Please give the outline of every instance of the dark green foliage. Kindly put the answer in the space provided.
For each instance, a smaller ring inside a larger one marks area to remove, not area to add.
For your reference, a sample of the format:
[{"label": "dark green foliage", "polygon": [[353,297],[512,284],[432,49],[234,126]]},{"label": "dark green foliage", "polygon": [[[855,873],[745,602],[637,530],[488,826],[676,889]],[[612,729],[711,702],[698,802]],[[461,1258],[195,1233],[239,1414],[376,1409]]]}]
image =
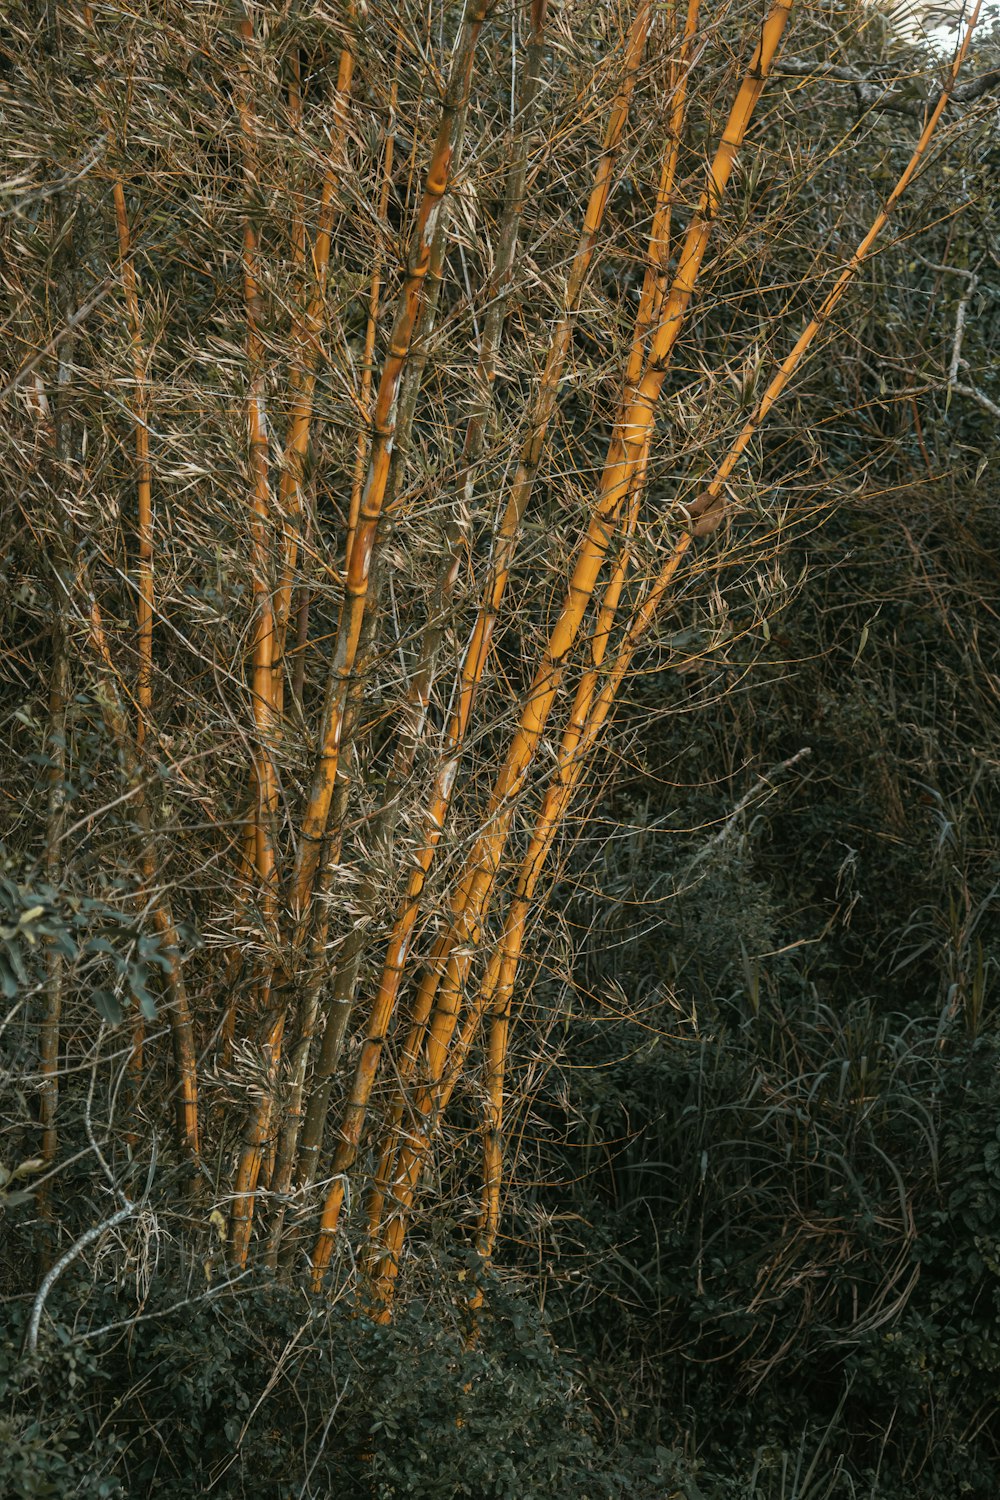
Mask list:
[{"label": "dark green foliage", "polygon": [[[0,1453],[0,1493],[13,1500],[44,1494],[135,1497],[185,1497],[390,1496],[589,1500],[626,1494],[653,1499],[677,1469],[671,1454],[653,1450],[617,1462],[602,1452],[572,1363],[558,1353],[533,1304],[495,1284],[487,1287],[490,1309],[471,1348],[465,1316],[410,1301],[392,1326],[379,1326],[345,1301],[330,1308],[281,1285],[248,1283],[201,1298],[164,1278],[135,1323],[125,1297],[78,1283],[53,1298],[38,1359],[33,1367],[19,1365],[11,1347],[0,1364],[0,1386],[8,1444]],[[452,1270],[443,1283],[461,1310],[470,1289],[465,1270]],[[12,1342],[23,1331],[22,1307],[8,1326]],[[104,1320],[118,1323],[112,1331],[88,1337]]]},{"label": "dark green foliage", "polygon": [[130,906],[135,897],[134,883],[121,881],[116,892],[121,905],[91,896],[70,896],[37,879],[19,878],[16,865],[0,841],[0,993],[8,1002],[28,994],[41,983],[46,948],[52,948],[78,968],[80,983],[87,988],[100,1018],[114,1025],[123,1019],[123,1006],[135,1002],[149,1021],[156,1018],[156,1003],[150,989],[152,973],[170,967],[157,936],[143,932]]},{"label": "dark green foliage", "polygon": [[[532,1116],[551,1182],[562,1136],[560,1213],[546,1197],[544,1222],[553,1274],[546,1301],[559,1340],[575,1347],[622,1428],[682,1449],[714,1474],[717,1495],[729,1497],[993,1497],[1000,1465],[1000,1042],[996,1005],[1000,947],[997,844],[996,701],[990,667],[1000,656],[994,597],[998,511],[988,490],[963,509],[948,492],[914,491],[876,519],[845,508],[799,555],[814,571],[812,585],[736,657],[750,687],[700,716],[676,716],[706,689],[662,670],[649,678],[648,698],[669,704],[660,733],[643,738],[640,774],[616,781],[608,830],[586,898],[566,892],[566,916],[588,935],[578,977],[588,1018],[574,1021],[575,1045],[535,1099]],[[516,1241],[539,1232],[530,1202],[521,1201],[513,1222]],[[807,745],[811,753],[786,772],[772,770]]]}]

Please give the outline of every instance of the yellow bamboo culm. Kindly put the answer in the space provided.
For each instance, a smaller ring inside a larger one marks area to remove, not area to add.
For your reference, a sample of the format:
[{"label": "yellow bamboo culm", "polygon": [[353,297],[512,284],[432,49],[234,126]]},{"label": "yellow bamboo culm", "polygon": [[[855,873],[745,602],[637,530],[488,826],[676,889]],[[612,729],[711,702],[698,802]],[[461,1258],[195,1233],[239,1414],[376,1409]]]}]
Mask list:
[{"label": "yellow bamboo culm", "polygon": [[[451,924],[439,941],[421,989],[421,1004],[434,995],[443,971],[448,998],[442,1008],[441,1036],[451,1031],[445,1017],[469,958],[448,958],[460,945],[464,952],[478,940],[478,927],[496,874],[517,795],[525,779],[563,676],[567,654],[575,641],[624,504],[645,461],[652,434],[657,403],[671,355],[688,309],[710,236],[711,228],[740,146],[774,58],[791,6],[783,0],[771,10],[749,69],[740,88],[682,249],[676,274],[652,343],[648,363],[615,431],[588,531],[570,579],[567,595],[530,688],[518,728],[490,799],[485,831],[475,845],[458,886]],[[428,1039],[429,1051],[440,1046],[433,1027]]]},{"label": "yellow bamboo culm", "polygon": [[[475,49],[488,0],[469,0],[453,65],[452,83],[445,101],[415,227],[414,240],[376,400],[372,426],[372,442],[356,527],[347,558],[344,599],[322,715],[321,750],[303,817],[289,895],[294,936],[293,949],[300,946],[306,932],[314,886],[334,794],[349,691],[364,619],[371,564],[389,475],[399,391],[421,305],[421,290],[429,267],[441,201],[451,180],[456,142],[467,101]],[[263,1043],[264,1079],[248,1119],[230,1218],[230,1241],[234,1260],[243,1266],[249,1253],[258,1181],[274,1117],[274,1095],[287,1015],[281,996],[271,1007],[271,974],[264,978],[258,1010],[267,1014]],[[273,615],[268,595],[267,656],[255,654],[254,697],[266,717],[269,733],[274,729]],[[245,236],[245,273],[247,277],[248,338],[257,336],[250,276],[256,244],[249,220]],[[253,126],[245,102],[240,111],[249,171],[252,167]],[[296,411],[307,438],[310,413],[301,402]],[[253,39],[252,22],[244,18],[239,28],[245,43]],[[254,448],[253,434],[266,430],[252,427],[252,450],[262,453],[266,483],[266,448]],[[286,625],[291,583],[282,597]],[[325,226],[324,255],[329,256],[329,225]],[[327,174],[331,202],[336,179]],[[273,915],[274,905],[270,897],[266,916]],[[258,786],[258,808],[265,801]],[[266,768],[274,775],[269,755]]]},{"label": "yellow bamboo culm", "polygon": [[[321,911],[311,941],[308,969],[304,982],[291,1061],[292,1074],[288,1087],[286,1106],[270,1188],[278,1198],[286,1197],[291,1187],[303,1122],[309,1056],[319,1017],[319,994],[323,975],[322,956],[325,952],[329,923],[328,908]],[[382,247],[379,243],[371,278],[360,397],[361,410],[368,416],[370,412],[373,363],[381,293]],[[358,518],[367,457],[367,429],[359,428],[349,513],[346,549],[349,553]],[[383,223],[387,214],[394,150],[394,136],[390,131],[384,149],[378,216]],[[284,1224],[284,1209],[279,1207],[271,1233],[269,1260],[274,1265],[278,1256]],[[300,621],[296,663],[297,699],[301,700],[301,680],[304,664],[305,632]],[[399,51],[398,47],[389,104],[390,119],[394,114],[398,85]],[[293,943],[297,950],[306,940],[306,924],[302,923]],[[328,1025],[324,1032],[324,1042],[333,1040],[333,1030]],[[321,866],[317,879],[322,879],[324,872]]]},{"label": "yellow bamboo culm", "polygon": [[[272,500],[270,488],[263,343],[261,333],[257,230],[248,211],[243,231],[243,274],[249,384],[247,414],[252,483],[250,510],[251,565],[254,616],[251,696],[254,725],[253,776],[255,795],[253,851],[259,903],[265,934],[273,939],[277,910],[277,873],[273,834],[278,802],[277,780],[272,758],[277,724],[273,664],[274,628],[270,536]],[[274,1077],[280,1056],[282,1023],[281,1016],[267,1019],[262,1044],[266,1081],[257,1106],[252,1110],[237,1171],[229,1234],[233,1258],[242,1267],[248,1254],[257,1182],[270,1123]],[[255,124],[250,106],[251,82],[248,61],[242,60],[239,112],[246,184],[251,199],[258,182]],[[256,1012],[266,1016],[271,989],[270,967],[266,967],[257,984]],[[240,22],[239,33],[247,49],[254,41],[253,22],[246,16]]]},{"label": "yellow bamboo culm", "polygon": [[323,710],[320,735],[321,751],[303,816],[289,902],[297,919],[307,910],[335,787],[347,694],[358,650],[367,597],[372,558],[386,493],[393,445],[400,383],[408,360],[442,200],[452,178],[457,131],[466,107],[476,44],[488,6],[488,0],[469,0],[454,58],[451,83],[446,97],[415,226],[412,248],[376,398],[367,475],[362,492],[358,520],[346,565],[345,594]]},{"label": "yellow bamboo culm", "polygon": [[[738,92],[681,251],[678,268],[651,346],[648,363],[613,437],[591,520],[570,580],[566,599],[554,626],[522,711],[519,726],[491,796],[483,833],[477,839],[459,880],[448,926],[437,941],[419,991],[416,1008],[428,1014],[425,1068],[429,1082],[418,1095],[418,1118],[429,1113],[457,1021],[464,978],[477,945],[503,855],[517,795],[522,788],[562,680],[566,658],[575,641],[624,506],[646,462],[658,398],[709,241],[712,223],[727,185],[737,153],[769,73],[792,6],[781,0],[771,9],[749,67]],[[426,1146],[421,1125],[416,1125],[400,1150],[393,1188],[394,1211],[385,1230],[381,1292],[389,1296],[407,1215]]]},{"label": "yellow bamboo culm", "polygon": [[[669,281],[670,229],[678,154],[685,113],[687,83],[693,59],[701,0],[689,0],[679,54],[670,61],[670,101],[667,135],[636,322],[625,377],[624,406],[632,400],[643,369],[648,335],[657,322]],[[487,1075],[487,1099],[484,1126],[484,1226],[494,1220],[499,1192],[499,1157],[502,1122],[502,1096],[506,1033],[502,999],[491,1036]],[[628,565],[628,543],[637,522],[644,478],[643,469],[636,476],[623,533],[625,544],[605,594],[592,645],[592,664],[578,690],[574,713],[586,713],[614,621]],[[398,1130],[405,1106],[401,1090],[411,1081],[416,1068],[421,1032],[412,1029],[400,1066],[399,1094],[368,1207],[369,1235],[375,1237],[380,1228],[388,1177],[398,1144]],[[506,947],[500,948],[491,961],[483,987],[492,994],[500,978],[501,959],[506,963]],[[492,1244],[493,1234],[486,1226],[480,1236],[480,1245]],[[483,1007],[490,1002],[481,995]]]},{"label": "yellow bamboo culm", "polygon": [[[274,633],[273,667],[276,712],[280,715],[283,704],[285,649],[300,543],[303,471],[311,434],[315,390],[332,242],[339,200],[339,188],[344,169],[349,100],[354,76],[353,40],[341,51],[334,97],[334,129],[320,195],[316,237],[311,258],[312,290],[292,331],[292,404],[288,420],[278,499],[285,535],[280,574],[273,601]],[[355,20],[353,5],[348,7],[347,21],[352,33]]]},{"label": "yellow bamboo culm", "polygon": [[[359,1062],[341,1126],[333,1167],[333,1180],[324,1205],[319,1238],[313,1257],[314,1285],[320,1285],[330,1256],[344,1201],[344,1174],[355,1159],[386,1035],[393,1015],[422,894],[445,823],[477,689],[485,670],[494,626],[505,591],[521,525],[531,494],[547,429],[552,417],[572,334],[573,322],[604,218],[617,157],[651,19],[648,0],[641,0],[628,35],[621,88],[612,108],[579,241],[567,281],[561,316],[552,336],[526,439],[496,540],[491,581],[463,657],[456,705],[446,728],[446,750],[439,767],[425,819],[424,841],[416,852],[407,890],[393,927]],[[410,1023],[421,1029],[425,1019],[417,1013]],[[405,1047],[401,1066],[405,1071],[411,1048]],[[459,566],[457,552],[451,566]]]},{"label": "yellow bamboo culm", "polygon": [[179,1137],[192,1163],[197,1164],[200,1154],[199,1110],[196,1047],[191,1010],[180,962],[181,943],[167,895],[155,885],[156,868],[153,853],[153,819],[133,740],[121,699],[121,680],[112,660],[100,607],[87,580],[85,559],[82,554],[77,557],[77,588],[87,604],[86,621],[88,638],[96,659],[107,672],[107,690],[101,697],[102,718],[118,749],[126,775],[134,790],[133,803],[143,847],[142,862],[143,879],[147,882],[142,898],[160,938],[167,965],[164,982],[169,1001],[169,1019],[177,1080]]},{"label": "yellow bamboo culm", "polygon": [[503,1081],[514,980],[534,890],[584,764],[609,715],[639,645],[652,623],[694,537],[713,527],[723,487],[739,459],[867,257],[925,156],[966,55],[979,12],[978,3],[944,86],[910,160],[864,239],[767,387],[753,415],[740,432],[693,511],[695,523],[679,537],[629,627],[600,693],[588,709],[587,700],[594,684],[589,673],[581,683],[563,740],[556,772],[541,809],[520,872],[516,894],[505,923],[504,936],[489,965],[475,1003],[469,1008],[448,1066],[435,1087],[426,1087],[415,1103],[414,1117],[428,1122],[411,1132],[394,1185],[398,1208],[386,1234],[381,1276],[375,1290],[384,1310],[389,1306],[405,1229],[405,1211],[412,1202],[430,1140],[429,1128],[444,1113],[487,1008],[492,1008],[496,1024],[490,1039],[488,1059],[488,1155],[479,1248],[489,1254],[495,1237],[499,1208]]}]

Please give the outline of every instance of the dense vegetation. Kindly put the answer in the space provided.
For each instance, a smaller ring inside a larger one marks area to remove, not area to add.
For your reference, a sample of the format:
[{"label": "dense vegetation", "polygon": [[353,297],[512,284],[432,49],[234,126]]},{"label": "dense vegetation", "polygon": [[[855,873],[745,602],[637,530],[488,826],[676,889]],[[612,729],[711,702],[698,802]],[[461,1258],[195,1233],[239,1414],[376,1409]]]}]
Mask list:
[{"label": "dense vegetation", "polygon": [[753,14],[744,6],[353,7],[15,4],[0,22],[4,304],[0,894],[0,1494],[10,1496],[511,1496],[734,1500],[995,1496],[1000,1470],[999,608],[996,35],[982,22],[960,72],[851,5]]}]

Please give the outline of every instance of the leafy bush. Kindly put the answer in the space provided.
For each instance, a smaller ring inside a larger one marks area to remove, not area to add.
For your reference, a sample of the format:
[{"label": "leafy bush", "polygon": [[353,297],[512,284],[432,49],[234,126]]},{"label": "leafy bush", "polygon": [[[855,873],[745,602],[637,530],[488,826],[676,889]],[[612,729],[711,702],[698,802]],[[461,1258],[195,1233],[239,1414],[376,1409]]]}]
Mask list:
[{"label": "leafy bush", "polygon": [[[564,1497],[569,1500],[661,1495],[663,1483],[677,1471],[677,1459],[652,1449],[607,1455],[582,1395],[579,1372],[555,1347],[532,1303],[493,1281],[477,1339],[470,1343],[466,1307],[471,1283],[458,1265],[446,1280],[458,1309],[450,1317],[416,1299],[402,1306],[393,1325],[375,1323],[357,1306],[311,1301],[286,1286],[257,1280],[201,1297],[164,1278],[137,1319],[121,1294],[82,1283],[59,1283],[36,1363],[25,1367],[8,1348],[0,1372],[7,1444],[0,1454],[0,1492],[14,1500],[44,1495],[191,1497],[197,1495],[283,1500],[287,1496],[460,1497]],[[21,1334],[25,1311],[19,1307],[8,1332]],[[109,1322],[116,1325],[105,1333],[87,1333]]]}]

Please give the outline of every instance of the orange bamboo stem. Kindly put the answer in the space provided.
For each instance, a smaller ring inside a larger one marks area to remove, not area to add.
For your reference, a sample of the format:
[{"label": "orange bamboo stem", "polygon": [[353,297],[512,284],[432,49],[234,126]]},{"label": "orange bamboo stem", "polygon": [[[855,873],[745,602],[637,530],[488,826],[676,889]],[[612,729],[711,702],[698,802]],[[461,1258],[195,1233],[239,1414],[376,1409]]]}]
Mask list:
[{"label": "orange bamboo stem", "polygon": [[[284,553],[273,605],[275,643],[273,655],[276,711],[280,714],[283,701],[283,658],[298,558],[304,463],[309,444],[333,231],[336,219],[340,181],[345,167],[344,151],[348,119],[347,108],[353,81],[354,57],[353,40],[341,51],[334,100],[335,130],[320,196],[316,238],[312,255],[313,289],[292,337],[294,356],[292,385],[294,396],[287,428],[283,465],[279,483],[278,505],[285,525]],[[348,5],[348,24],[354,29],[354,3]],[[294,108],[302,109],[296,87]],[[301,245],[304,257],[304,222]]]},{"label": "orange bamboo stem", "polygon": [[[671,98],[667,144],[663,159],[639,308],[625,379],[625,403],[631,400],[642,372],[647,335],[658,316],[668,280],[672,199],[685,106],[687,78],[691,64],[701,0],[689,0],[679,59],[671,65]],[[419,1046],[427,1016],[418,1014],[407,1038],[399,1068],[397,1098],[392,1108],[374,1185],[367,1204],[369,1236],[373,1238],[378,1234],[393,1161],[398,1148],[399,1130],[405,1110],[404,1088],[412,1081],[419,1058]],[[627,564],[627,550],[617,566],[594,641],[606,640],[612,626]],[[643,480],[642,471],[635,478],[632,503],[624,530],[626,538],[631,536],[636,523]],[[493,1101],[485,1129],[486,1137],[499,1139],[500,1120]],[[494,1169],[495,1152],[484,1145],[484,1162],[489,1173]],[[606,614],[613,594],[614,604]],[[496,1090],[490,1087],[491,1101]],[[596,667],[590,675],[596,679]]]},{"label": "orange bamboo stem", "polygon": [[652,343],[649,362],[625,409],[612,441],[595,508],[569,584],[568,591],[522,711],[519,727],[491,796],[484,832],[478,838],[459,882],[450,925],[438,941],[421,988],[417,1007],[428,1011],[444,972],[445,998],[428,1036],[428,1063],[433,1072],[450,1038],[459,990],[500,863],[516,797],[522,787],[562,679],[566,659],[582,623],[622,507],[646,461],[656,407],[671,352],[677,340],[709,240],[711,225],[782,35],[790,5],[782,0],[772,8],[748,72],[741,85],[681,253],[679,266]]},{"label": "orange bamboo stem", "polygon": [[[430,1112],[458,1018],[462,989],[499,872],[516,798],[522,788],[562,680],[566,658],[576,638],[622,510],[646,462],[657,403],[669,359],[690,302],[709,239],[711,227],[740,146],[776,54],[791,7],[789,0],[780,0],[771,9],[747,73],[742,82],[681,253],[678,269],[651,346],[649,362],[613,437],[594,512],[569,585],[566,601],[551,633],[522,712],[519,727],[491,795],[484,831],[476,840],[457,887],[450,923],[438,940],[420,988],[416,1008],[428,1014],[426,1069],[430,1082],[417,1097],[418,1119]],[[421,1171],[423,1127],[418,1124],[400,1150],[393,1193],[397,1205],[385,1233],[384,1288],[391,1284],[405,1227],[405,1218]]]},{"label": "orange bamboo stem", "polygon": [[[500,1025],[490,1047],[490,1067],[494,1069],[491,1107],[502,1111],[502,1060],[505,1056],[511,997],[525,927],[535,886],[586,759],[609,715],[638,646],[653,621],[678,568],[699,529],[697,524],[678,539],[627,632],[614,665],[592,707],[587,708],[583,682],[563,740],[556,775],[546,796],[522,867],[516,897],[506,922],[504,939],[491,961],[475,1005],[469,1009],[447,1072],[437,1084],[426,1087],[416,1102],[416,1116],[430,1123],[440,1118],[463,1067],[483,1013],[491,1001]],[[789,378],[865,261],[895,206],[919,169],[955,84],[980,12],[978,3],[937,103],[924,127],[914,153],[864,239],[766,389],[752,419],[744,427],[704,493],[700,519],[709,517],[735,464],[785,388]],[[412,1201],[431,1136],[426,1126],[413,1131],[402,1152],[395,1185],[398,1210],[385,1235],[385,1255],[378,1293],[385,1306],[391,1296],[405,1229],[405,1213]],[[483,1232],[495,1234],[496,1201],[484,1216]],[[495,1192],[499,1163],[495,1150],[489,1166],[491,1194]],[[498,1083],[501,1090],[499,1102],[494,1091]]]},{"label": "orange bamboo stem", "polygon": [[[648,0],[640,0],[628,39],[622,83],[611,112],[582,229],[564,293],[562,314],[551,339],[530,426],[498,535],[492,579],[463,658],[458,703],[446,729],[447,750],[438,771],[425,824],[424,842],[415,855],[415,866],[393,928],[365,1040],[342,1125],[334,1163],[335,1176],[325,1205],[313,1263],[315,1284],[320,1284],[330,1255],[344,1199],[344,1175],[355,1158],[387,1031],[394,1011],[412,933],[420,908],[420,899],[444,826],[478,684],[484,673],[494,626],[506,587],[523,516],[529,502],[572,335],[573,322],[607,207],[613,174],[648,31],[650,15]],[[419,1032],[427,1018],[416,1012],[411,1023]],[[410,1047],[405,1047],[402,1064],[405,1070]],[[455,553],[450,566],[457,570],[459,558]],[[422,695],[418,676],[415,693]]]},{"label": "orange bamboo stem", "polygon": [[[470,0],[428,173],[406,277],[375,406],[372,448],[358,516],[347,559],[344,601],[323,714],[321,740],[323,748],[310,790],[292,880],[292,906],[298,943],[304,939],[312,895],[337,779],[340,745],[365,614],[372,556],[389,474],[400,389],[420,308],[420,294],[431,262],[437,222],[452,173],[456,143],[468,98],[475,47],[489,0]],[[258,1180],[274,1115],[274,1092],[286,1021],[286,1007],[279,1002],[268,1023],[264,1042],[265,1082],[250,1116],[242,1153],[230,1221],[230,1242],[235,1261],[245,1264],[249,1251]],[[296,410],[303,423],[294,430],[307,434],[315,367],[302,375],[299,394],[310,393],[309,413],[301,399]],[[269,653],[266,680],[260,675],[261,697],[272,721],[275,678]],[[243,115],[244,136],[252,143],[252,122]],[[252,38],[252,25],[247,19],[240,28],[245,40]],[[252,239],[246,238],[245,265],[251,265]],[[255,329],[248,291],[248,330]],[[329,254],[329,226],[325,228],[325,257]],[[282,606],[287,613],[291,582]],[[320,305],[313,331],[318,334]]]},{"label": "orange bamboo stem", "polygon": [[[260,333],[260,304],[257,231],[248,212],[243,233],[243,268],[249,381],[247,420],[252,480],[250,511],[251,568],[254,610],[252,661],[252,708],[254,723],[253,772],[256,800],[254,819],[254,863],[265,930],[273,932],[277,907],[276,872],[273,832],[278,803],[277,779],[272,757],[277,721],[273,664],[274,626],[269,529],[271,506],[263,344]],[[247,1258],[263,1146],[269,1126],[274,1077],[280,1057],[282,1025],[280,1019],[268,1022],[263,1047],[266,1084],[251,1115],[238,1169],[230,1223],[230,1240],[234,1259],[242,1268]],[[241,62],[241,95],[238,106],[248,192],[252,194],[257,182],[256,126],[250,106],[251,84],[248,62]],[[269,972],[261,977],[258,1011],[266,1011],[271,985]],[[240,35],[248,47],[254,40],[253,20],[245,16],[239,24]]]},{"label": "orange bamboo stem", "polygon": [[335,786],[346,702],[359,644],[368,591],[372,558],[386,493],[395,433],[400,384],[406,367],[420,308],[421,290],[429,268],[436,226],[454,169],[455,147],[467,104],[475,48],[490,0],[468,0],[445,101],[417,218],[413,243],[375,404],[371,449],[358,520],[347,562],[344,601],[322,717],[321,751],[303,819],[292,882],[291,904],[298,920],[308,907]]}]

